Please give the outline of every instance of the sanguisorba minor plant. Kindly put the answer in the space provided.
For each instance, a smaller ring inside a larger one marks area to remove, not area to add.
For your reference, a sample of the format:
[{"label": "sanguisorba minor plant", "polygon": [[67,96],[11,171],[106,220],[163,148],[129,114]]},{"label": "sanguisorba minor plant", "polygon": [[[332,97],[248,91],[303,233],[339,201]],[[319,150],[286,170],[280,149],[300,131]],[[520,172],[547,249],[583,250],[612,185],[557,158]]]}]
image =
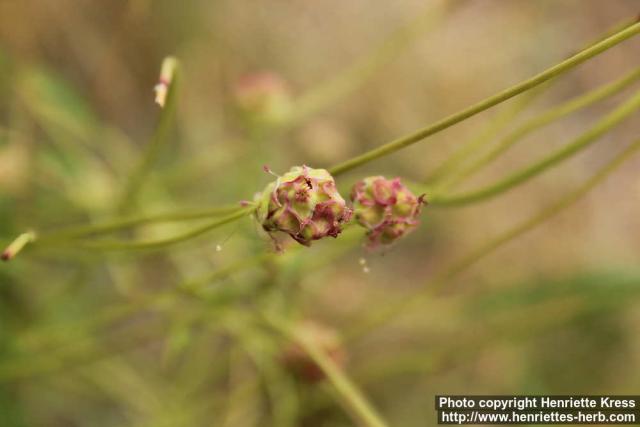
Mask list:
[{"label": "sanguisorba minor plant", "polygon": [[[640,22],[625,24],[566,59],[534,76],[423,128],[326,169],[320,169],[305,165],[294,166],[280,177],[269,170],[276,178],[251,200],[228,206],[137,216],[129,214],[144,186],[145,181],[165,143],[175,115],[177,90],[180,80],[180,65],[174,57],[164,62],[156,91],[156,100],[163,108],[157,130],[122,189],[120,216],[108,222],[42,232],[38,230],[28,231],[17,237],[2,253],[2,260],[11,260],[26,248],[46,250],[53,247],[100,251],[145,250],[166,247],[199,237],[226,224],[250,217],[280,246],[285,239],[292,239],[305,247],[325,237],[339,238],[346,227],[361,227],[368,247],[373,249],[396,243],[418,226],[426,204],[431,208],[454,206],[476,202],[497,196],[573,156],[637,111],[640,106],[640,92],[635,93],[570,143],[493,184],[462,194],[449,194],[450,189],[500,155],[526,134],[580,108],[590,105],[637,81],[640,76],[639,69],[617,81],[535,118],[500,142],[486,154],[461,167],[457,159],[438,172],[438,185],[416,185],[414,192],[398,177],[371,176],[358,179],[353,183],[350,197],[342,197],[335,182],[359,167],[399,151],[527,91],[548,89],[543,85],[605,51],[640,33]],[[385,426],[384,420],[351,382],[342,367],[343,353],[333,332],[318,332],[322,327],[298,327],[279,312],[265,308],[258,313],[259,320],[295,343],[285,354],[285,363],[309,379],[328,378],[348,412],[366,426]],[[247,125],[275,129],[288,126],[286,121],[295,117],[296,103],[280,79],[270,75],[261,75],[245,81],[236,91],[238,106]],[[431,292],[500,246],[538,225],[572,203],[601,181],[640,148],[640,140],[631,144],[580,187],[532,217],[460,259],[432,280]],[[109,239],[98,236],[151,223],[183,221],[208,218],[209,222],[183,233],[156,240]],[[372,312],[368,319],[346,335],[351,337],[390,318],[420,299],[412,299]],[[265,245],[265,254],[253,259],[256,264],[277,256]],[[179,286],[176,291],[187,291],[197,298],[201,296],[193,286]],[[252,260],[244,260],[221,273],[243,267]],[[474,154],[470,149],[461,157]]]}]

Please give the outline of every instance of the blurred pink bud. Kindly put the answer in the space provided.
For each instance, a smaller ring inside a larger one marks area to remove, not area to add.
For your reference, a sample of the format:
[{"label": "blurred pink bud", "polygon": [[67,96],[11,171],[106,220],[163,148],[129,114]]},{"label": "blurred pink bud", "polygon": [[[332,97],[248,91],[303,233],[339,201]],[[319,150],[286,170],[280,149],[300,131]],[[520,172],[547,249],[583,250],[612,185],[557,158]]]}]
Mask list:
[{"label": "blurred pink bud", "polygon": [[[310,321],[304,321],[297,325],[294,332],[302,339],[308,340],[330,357],[336,365],[341,368],[346,364],[347,358],[347,354],[342,343],[335,330],[319,323]],[[324,380],[326,376],[323,371],[298,344],[291,344],[285,348],[282,354],[282,361],[285,367],[295,375],[299,380],[309,383],[314,384]]]},{"label": "blurred pink bud", "polygon": [[278,125],[284,123],[290,118],[293,108],[293,103],[289,88],[285,81],[277,75],[269,72],[258,72],[241,77],[237,82],[234,89],[234,96],[236,104],[242,116],[251,123],[263,125]]}]

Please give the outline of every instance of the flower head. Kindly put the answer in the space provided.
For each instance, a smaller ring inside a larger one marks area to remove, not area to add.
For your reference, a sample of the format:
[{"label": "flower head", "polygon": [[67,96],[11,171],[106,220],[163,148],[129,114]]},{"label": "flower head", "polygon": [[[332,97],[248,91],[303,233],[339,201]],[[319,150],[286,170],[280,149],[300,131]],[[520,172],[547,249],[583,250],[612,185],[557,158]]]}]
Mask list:
[{"label": "flower head", "polygon": [[352,210],[346,206],[345,201],[337,191],[333,177],[325,169],[313,169],[306,166],[296,166],[275,181],[269,184],[259,196],[259,205],[256,211],[256,216],[265,231],[271,234],[277,232],[284,232],[303,245],[309,246],[313,240],[317,240],[327,236],[336,237],[342,230],[342,226],[351,219]]},{"label": "flower head", "polygon": [[401,183],[400,178],[388,179],[381,176],[366,177],[354,185],[351,195],[355,217],[359,224],[367,229],[368,245],[371,248],[392,243],[415,229],[419,223],[419,216],[423,202],[424,195],[416,197],[412,192]]},{"label": "flower head", "polygon": [[236,104],[240,113],[244,119],[253,124],[266,126],[279,125],[289,119],[293,109],[293,101],[288,86],[284,80],[277,75],[269,72],[258,72],[241,77],[236,84],[234,90],[234,96]]},{"label": "flower head", "polygon": [[[297,325],[294,331],[299,338],[309,341],[326,354],[338,367],[343,367],[347,360],[347,354],[338,335],[335,330],[324,325],[310,321],[304,321]],[[325,379],[325,375],[321,368],[317,365],[300,345],[296,344],[292,344],[284,348],[282,355],[282,363],[299,379],[308,383],[317,383]]]}]

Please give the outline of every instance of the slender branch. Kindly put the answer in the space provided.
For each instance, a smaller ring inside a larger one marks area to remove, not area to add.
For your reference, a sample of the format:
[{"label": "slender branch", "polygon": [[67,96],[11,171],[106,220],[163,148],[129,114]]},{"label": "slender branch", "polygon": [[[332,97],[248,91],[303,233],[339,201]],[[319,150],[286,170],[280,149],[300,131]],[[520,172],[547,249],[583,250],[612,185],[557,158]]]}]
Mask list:
[{"label": "slender branch", "polygon": [[202,289],[208,284],[229,276],[230,275],[235,272],[240,271],[246,267],[250,267],[259,264],[272,258],[277,255],[267,252],[256,255],[247,257],[234,262],[226,266],[213,271],[202,276],[201,277],[182,282],[177,289],[190,295],[197,297],[203,297]]},{"label": "slender branch", "polygon": [[530,119],[511,132],[487,152],[454,174],[447,182],[447,186],[439,187],[438,191],[454,187],[503,154],[519,141],[534,131],[570,114],[616,94],[637,81],[640,77],[640,67],[620,79],[604,85],[550,109],[539,115]]},{"label": "slender branch", "polygon": [[107,233],[127,229],[141,225],[156,223],[185,221],[209,218],[221,215],[233,213],[239,210],[238,205],[230,205],[217,207],[187,210],[186,209],[170,212],[156,214],[142,215],[133,217],[118,219],[108,222],[97,224],[91,224],[71,227],[41,235],[40,240],[54,240],[83,237],[90,235]]},{"label": "slender branch", "polygon": [[343,403],[351,415],[355,417],[357,422],[369,427],[386,427],[387,425],[376,411],[367,401],[362,394],[340,368],[332,361],[330,357],[313,342],[302,335],[297,333],[283,320],[272,315],[265,314],[265,319],[269,325],[286,337],[299,345],[323,371],[339,395],[344,399],[341,403]]},{"label": "slender branch", "polygon": [[131,334],[129,328],[124,332],[117,333],[118,337],[124,335],[122,341],[115,344],[111,343],[106,349],[95,337],[103,335],[96,335],[83,340],[75,340],[72,345],[24,357],[9,360],[0,364],[0,383],[30,378],[36,376],[44,376],[60,372],[67,373],[71,370],[109,358],[156,342],[163,332],[159,327],[148,327],[141,333]]},{"label": "slender branch", "polygon": [[380,68],[394,59],[415,40],[417,36],[429,30],[447,13],[454,9],[461,2],[449,0],[441,0],[438,4],[429,6],[428,10],[406,26],[397,30],[382,44],[369,55],[359,60],[337,76],[303,94],[297,101],[295,117],[292,122],[299,122],[332,104],[339,99],[355,90],[365,82]]},{"label": "slender branch", "polygon": [[[557,79],[552,79],[545,84],[539,86],[529,91],[522,97],[522,101],[513,105],[513,107],[496,115],[483,132],[455,153],[431,173],[431,175],[425,180],[428,185],[437,187],[438,192],[444,188],[451,188],[454,184],[449,181],[456,179],[458,174],[455,171],[472,154],[487,143],[493,138],[502,127],[524,109],[541,94],[553,86]],[[581,49],[586,49],[634,23],[636,21],[621,23],[606,31],[597,38],[584,45]],[[451,179],[451,171],[454,171],[453,177]]]},{"label": "slender branch", "polygon": [[180,243],[199,236],[223,225],[233,222],[250,214],[255,210],[255,207],[241,209],[234,213],[221,218],[185,233],[169,238],[157,240],[143,241],[136,241],[106,240],[72,242],[71,244],[76,245],[83,248],[101,250],[128,250],[151,249],[156,249],[175,244]]},{"label": "slender branch", "polygon": [[623,104],[600,120],[596,125],[572,142],[530,166],[518,171],[495,183],[483,188],[458,195],[448,196],[442,196],[434,195],[429,201],[435,206],[458,206],[487,199],[510,189],[528,180],[549,168],[572,156],[587,147],[612,128],[634,113],[640,106],[640,91],[639,91]]},{"label": "slender branch", "polygon": [[445,118],[427,127],[393,141],[332,167],[329,171],[334,175],[338,175],[377,159],[405,148],[454,125],[536,86],[573,68],[591,58],[640,33],[640,23],[636,23],[580,52],[568,59],[522,82],[500,92],[461,111]]},{"label": "slender branch", "polygon": [[465,270],[470,266],[474,264],[508,242],[541,224],[545,221],[573,204],[607,177],[634,154],[640,147],[640,140],[637,140],[602,168],[581,186],[554,204],[548,207],[533,217],[499,236],[485,245],[480,247],[452,265],[442,277],[445,278],[450,278]]},{"label": "slender branch", "polygon": [[451,264],[448,268],[439,274],[425,287],[409,297],[404,298],[400,301],[387,306],[382,310],[372,314],[365,321],[353,328],[347,335],[351,339],[355,339],[375,327],[385,323],[400,313],[404,312],[412,306],[416,306],[439,291],[455,277],[516,238],[535,228],[574,204],[633,156],[640,148],[640,138],[634,142],[608,163],[600,169],[582,185],[556,202],[529,219],[510,229]]},{"label": "slender branch", "polygon": [[427,185],[432,186],[438,189],[443,188],[448,184],[452,172],[462,167],[466,160],[496,137],[497,135],[504,127],[512,122],[518,114],[525,110],[529,105],[551,85],[548,83],[527,92],[511,107],[497,113],[485,127],[482,131],[456,151],[439,166],[435,169],[425,181]]},{"label": "slender branch", "polygon": [[[158,85],[156,87],[156,101],[162,108],[158,124],[150,141],[146,146],[144,151],[136,167],[126,182],[124,190],[119,204],[118,211],[123,212],[130,208],[133,203],[135,203],[137,196],[141,189],[147,176],[156,160],[162,148],[166,143],[174,121],[177,103],[177,90],[179,85],[180,75],[180,69],[178,61],[172,57],[166,57],[163,62]],[[161,93],[163,90],[166,91],[166,97]]]}]

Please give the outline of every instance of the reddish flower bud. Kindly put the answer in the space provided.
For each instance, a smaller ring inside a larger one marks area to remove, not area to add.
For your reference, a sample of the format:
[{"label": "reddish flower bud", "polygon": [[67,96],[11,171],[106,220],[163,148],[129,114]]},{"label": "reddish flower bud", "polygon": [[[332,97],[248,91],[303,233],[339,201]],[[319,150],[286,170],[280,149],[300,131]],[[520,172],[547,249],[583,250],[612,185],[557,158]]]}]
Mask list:
[{"label": "reddish flower bud", "polygon": [[266,126],[270,126],[282,124],[288,120],[293,110],[293,101],[287,84],[277,75],[267,72],[262,72],[243,76],[237,83],[234,89],[234,95],[237,106],[241,115],[251,124]]},{"label": "reddish flower bud", "polygon": [[[346,364],[347,354],[335,330],[317,323],[309,321],[305,321],[296,327],[296,334],[309,341],[330,357],[337,366],[342,368]],[[289,345],[283,350],[282,357],[282,362],[299,380],[309,383],[317,383],[325,379],[325,375],[321,368],[315,363],[303,348],[294,343]]]},{"label": "reddish flower bud", "polygon": [[265,231],[269,233],[284,232],[303,245],[309,246],[313,240],[317,240],[327,236],[337,237],[342,230],[342,226],[351,219],[352,210],[346,206],[345,201],[337,191],[333,177],[325,169],[313,169],[306,166],[293,167],[290,171],[267,186],[259,198],[259,205],[255,215]]},{"label": "reddish flower bud", "polygon": [[359,224],[368,229],[368,247],[374,248],[381,244],[386,245],[392,243],[415,229],[419,223],[419,216],[423,202],[424,195],[417,197],[407,188],[402,184],[399,178],[389,180],[381,176],[372,176],[358,182],[354,185],[351,195],[355,217]]}]

